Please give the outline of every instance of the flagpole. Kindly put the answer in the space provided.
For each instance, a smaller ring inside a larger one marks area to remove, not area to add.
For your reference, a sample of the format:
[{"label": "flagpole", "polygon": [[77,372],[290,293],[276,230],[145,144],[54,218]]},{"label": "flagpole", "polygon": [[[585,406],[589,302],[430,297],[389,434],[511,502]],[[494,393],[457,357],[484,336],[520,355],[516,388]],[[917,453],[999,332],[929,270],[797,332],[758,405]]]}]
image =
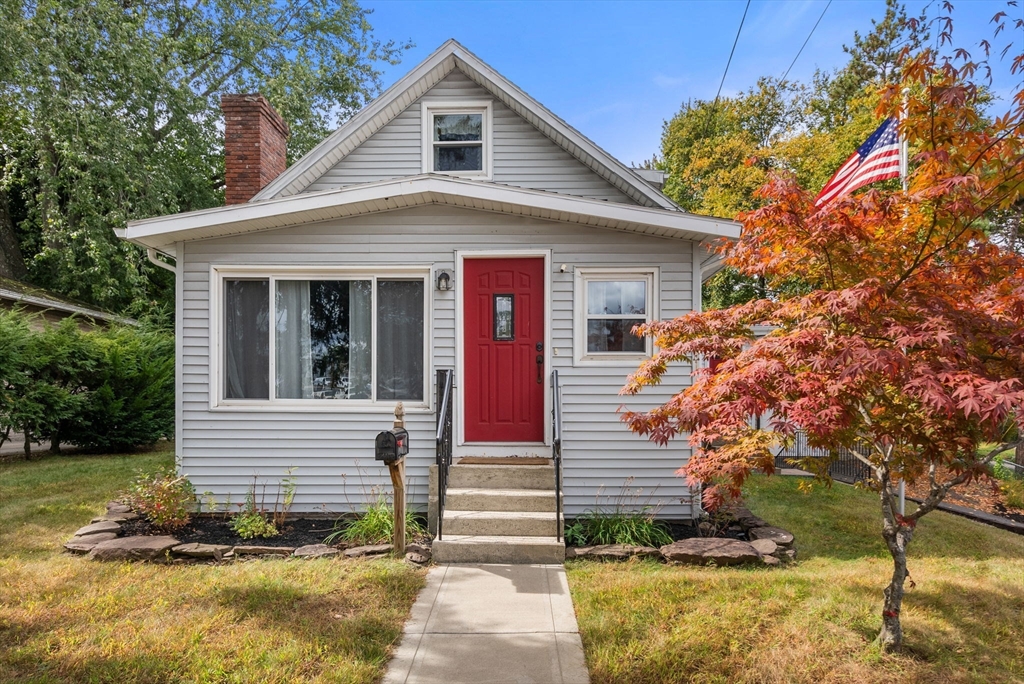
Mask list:
[{"label": "flagpole", "polygon": [[[899,132],[899,140],[900,162],[899,167],[901,183],[903,192],[906,193],[908,189],[908,143],[902,131]],[[898,484],[898,503],[900,517],[905,516],[905,480],[901,477]],[[907,116],[909,89],[905,88],[902,91],[902,105],[900,115],[901,123],[905,123]]]},{"label": "flagpole", "polygon": [[[903,192],[907,192],[908,188],[908,143],[901,130],[899,137],[900,143],[900,175]],[[906,122],[907,114],[909,89],[904,88],[902,92],[901,123]]]}]

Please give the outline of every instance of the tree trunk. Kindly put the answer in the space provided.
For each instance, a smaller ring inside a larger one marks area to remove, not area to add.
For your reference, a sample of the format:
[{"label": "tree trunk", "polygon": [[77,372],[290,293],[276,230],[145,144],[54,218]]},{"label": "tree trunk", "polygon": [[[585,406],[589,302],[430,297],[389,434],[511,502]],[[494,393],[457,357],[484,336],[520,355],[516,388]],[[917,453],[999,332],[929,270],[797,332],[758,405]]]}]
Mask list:
[{"label": "tree trunk", "polygon": [[51,437],[50,452],[52,454],[61,454],[60,444],[60,440],[59,435],[55,434]]},{"label": "tree trunk", "polygon": [[26,460],[31,460],[32,456],[31,447],[31,431],[26,430],[24,436],[24,452]]},{"label": "tree trunk", "polygon": [[6,192],[0,188],[0,277],[18,280],[23,280],[28,273],[23,259],[14,225],[10,217]]},{"label": "tree trunk", "polygon": [[913,528],[901,523],[894,524],[886,519],[883,536],[894,562],[894,569],[890,583],[883,592],[884,598],[882,614],[882,629],[877,639],[883,651],[888,653],[900,650],[902,642],[901,612],[905,581],[908,576],[906,558],[906,548],[912,538]]},{"label": "tree trunk", "polygon": [[1016,445],[1015,452],[1014,462],[1018,465],[1024,467],[1024,443]]}]

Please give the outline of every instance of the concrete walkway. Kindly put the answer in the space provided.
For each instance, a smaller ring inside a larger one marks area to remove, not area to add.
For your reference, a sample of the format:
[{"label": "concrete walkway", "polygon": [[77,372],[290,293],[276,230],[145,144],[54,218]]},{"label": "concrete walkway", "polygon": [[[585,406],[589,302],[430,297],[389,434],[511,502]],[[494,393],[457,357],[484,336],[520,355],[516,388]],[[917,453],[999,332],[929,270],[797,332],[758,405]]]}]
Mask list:
[{"label": "concrete walkway", "polygon": [[482,564],[437,566],[429,572],[426,585],[413,607],[411,618],[405,627],[402,641],[384,679],[385,684],[537,683],[542,684],[589,684],[589,678],[564,568],[560,565],[513,565]]}]

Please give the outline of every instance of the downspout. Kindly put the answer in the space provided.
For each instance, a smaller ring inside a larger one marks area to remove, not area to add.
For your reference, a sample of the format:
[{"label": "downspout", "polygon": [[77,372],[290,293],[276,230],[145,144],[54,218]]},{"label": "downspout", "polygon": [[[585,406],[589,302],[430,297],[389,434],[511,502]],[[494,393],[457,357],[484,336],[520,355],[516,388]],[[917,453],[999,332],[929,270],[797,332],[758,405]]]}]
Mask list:
[{"label": "downspout", "polygon": [[[155,265],[176,274],[177,270],[175,266],[170,265],[170,264],[157,258],[158,251],[152,247],[148,247],[147,252],[148,260]],[[170,256],[165,254],[164,256]]]}]

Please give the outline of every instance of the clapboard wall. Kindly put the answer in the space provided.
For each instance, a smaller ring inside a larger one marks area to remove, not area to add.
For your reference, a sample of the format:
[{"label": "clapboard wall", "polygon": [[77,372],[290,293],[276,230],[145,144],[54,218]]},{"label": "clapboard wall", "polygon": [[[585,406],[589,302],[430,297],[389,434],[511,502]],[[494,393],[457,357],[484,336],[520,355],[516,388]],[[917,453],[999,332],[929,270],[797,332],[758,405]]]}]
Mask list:
[{"label": "clapboard wall", "polygon": [[616,202],[635,204],[630,198],[581,163],[460,71],[455,70],[310,185],[305,192],[333,189],[355,184],[385,180],[422,173],[422,100],[427,99],[437,101],[490,100],[493,108],[493,182],[506,185]]},{"label": "clapboard wall", "polygon": [[[551,257],[552,366],[560,371],[563,389],[565,501],[569,517],[615,498],[628,480],[642,502],[660,505],[662,517],[689,517],[692,512],[689,488],[675,472],[690,455],[685,439],[660,448],[626,430],[615,411],[624,401],[631,408],[645,408],[663,401],[689,382],[689,367],[675,367],[660,387],[648,389],[638,400],[617,395],[634,362],[605,366],[576,364],[573,355],[574,267],[657,267],[660,272],[660,314],[663,319],[691,311],[695,244],[691,242],[436,205],[217,239],[179,243],[179,286],[181,390],[179,397],[178,463],[200,492],[211,492],[219,501],[241,502],[254,475],[271,483],[270,492],[291,466],[298,481],[295,510],[343,513],[359,505],[374,488],[390,487],[386,471],[374,462],[372,444],[375,433],[390,426],[393,410],[311,412],[210,407],[211,271],[214,265],[413,266],[454,269],[456,250],[550,249]],[[427,501],[427,469],[434,459],[435,416],[432,409],[409,410],[406,418],[412,441],[407,467],[411,506],[423,509]],[[456,363],[456,291],[429,290],[432,322],[431,350],[433,369],[454,368]]]}]

